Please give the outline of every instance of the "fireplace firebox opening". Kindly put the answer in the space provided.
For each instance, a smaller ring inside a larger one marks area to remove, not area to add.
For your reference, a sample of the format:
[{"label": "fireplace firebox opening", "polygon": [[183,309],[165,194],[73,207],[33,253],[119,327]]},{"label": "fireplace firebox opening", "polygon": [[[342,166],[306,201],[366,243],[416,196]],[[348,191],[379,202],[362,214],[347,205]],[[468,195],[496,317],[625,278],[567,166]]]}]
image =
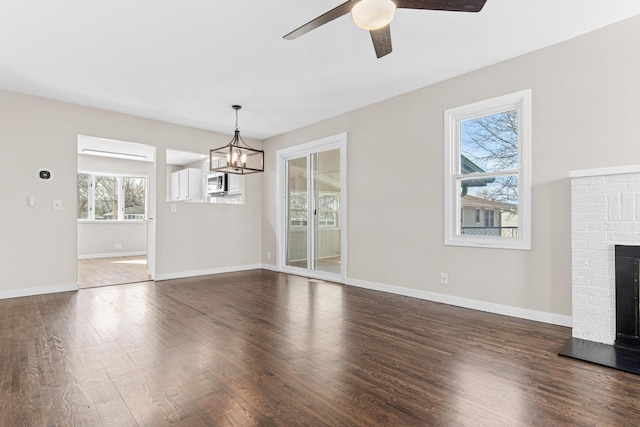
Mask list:
[{"label": "fireplace firebox opening", "polygon": [[615,271],[616,313],[616,336],[615,345],[636,350],[640,350],[640,309],[639,302],[640,246],[615,245]]}]

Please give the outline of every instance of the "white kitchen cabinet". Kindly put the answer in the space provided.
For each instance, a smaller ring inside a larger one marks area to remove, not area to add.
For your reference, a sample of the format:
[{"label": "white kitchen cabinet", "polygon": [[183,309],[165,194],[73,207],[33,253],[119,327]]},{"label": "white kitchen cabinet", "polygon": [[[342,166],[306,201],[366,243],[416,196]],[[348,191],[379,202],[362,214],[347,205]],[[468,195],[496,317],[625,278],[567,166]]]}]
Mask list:
[{"label": "white kitchen cabinet", "polygon": [[172,201],[201,201],[203,197],[202,180],[203,181],[201,169],[195,168],[186,168],[172,173],[170,184],[171,186],[170,193]]},{"label": "white kitchen cabinet", "polygon": [[180,199],[179,196],[180,193],[179,188],[179,171],[178,171],[171,173],[170,180],[170,200],[175,201]]},{"label": "white kitchen cabinet", "polygon": [[227,178],[228,192],[229,195],[241,194],[242,190],[242,175],[232,174],[227,174]]}]

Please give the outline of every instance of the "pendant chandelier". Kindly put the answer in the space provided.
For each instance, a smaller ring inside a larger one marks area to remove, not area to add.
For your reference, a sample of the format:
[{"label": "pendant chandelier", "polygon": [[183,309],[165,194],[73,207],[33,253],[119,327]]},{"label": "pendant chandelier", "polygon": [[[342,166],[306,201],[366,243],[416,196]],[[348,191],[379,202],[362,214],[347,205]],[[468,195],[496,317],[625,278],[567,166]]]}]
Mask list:
[{"label": "pendant chandelier", "polygon": [[236,119],[234,135],[231,141],[225,146],[215,149],[210,149],[210,171],[237,174],[241,175],[262,172],[264,171],[264,151],[252,148],[247,145],[240,135],[238,123],[238,111],[242,108],[239,104],[231,106],[235,111]]}]

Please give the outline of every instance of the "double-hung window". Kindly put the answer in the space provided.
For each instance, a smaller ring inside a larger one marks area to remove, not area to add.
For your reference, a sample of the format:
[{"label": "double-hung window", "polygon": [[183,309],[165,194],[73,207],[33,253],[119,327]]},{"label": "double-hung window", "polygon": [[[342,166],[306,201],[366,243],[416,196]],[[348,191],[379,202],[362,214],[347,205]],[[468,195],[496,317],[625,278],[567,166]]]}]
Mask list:
[{"label": "double-hung window", "polygon": [[522,249],[531,249],[531,90],[514,93],[445,111],[445,245],[451,245]]},{"label": "double-hung window", "polygon": [[82,220],[111,221],[123,221],[142,220],[146,219],[147,199],[147,178],[143,176],[137,176],[117,174],[109,174],[85,172],[78,172],[77,178],[78,198],[77,208],[78,206],[77,219]]}]

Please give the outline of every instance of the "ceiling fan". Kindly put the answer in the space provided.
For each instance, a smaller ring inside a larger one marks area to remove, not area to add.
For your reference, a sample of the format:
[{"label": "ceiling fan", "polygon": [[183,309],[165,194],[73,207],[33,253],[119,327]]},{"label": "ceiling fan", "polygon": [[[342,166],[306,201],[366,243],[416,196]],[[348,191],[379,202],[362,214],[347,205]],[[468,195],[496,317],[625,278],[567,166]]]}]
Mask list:
[{"label": "ceiling fan", "polygon": [[369,31],[373,44],[378,59],[392,52],[390,28],[389,24],[393,18],[396,8],[470,12],[479,12],[487,0],[353,0],[349,0],[287,34],[283,38],[289,40],[295,39],[329,22],[346,14],[351,13],[354,23],[359,27]]}]

